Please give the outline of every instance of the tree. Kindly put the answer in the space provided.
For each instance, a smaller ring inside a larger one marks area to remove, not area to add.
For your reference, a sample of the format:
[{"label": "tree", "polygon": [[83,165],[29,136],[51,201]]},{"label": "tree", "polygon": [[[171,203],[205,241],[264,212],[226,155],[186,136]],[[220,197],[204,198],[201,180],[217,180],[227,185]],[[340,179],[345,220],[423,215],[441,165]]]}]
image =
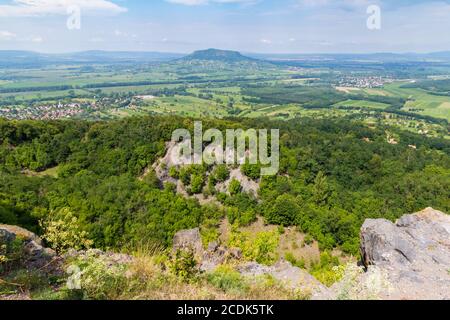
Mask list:
[{"label": "tree", "polygon": [[327,181],[327,177],[325,175],[321,170],[317,175],[314,181],[313,191],[313,195],[315,203],[318,205],[323,205],[327,203],[328,199],[331,195],[332,192],[330,187]]},{"label": "tree", "polygon": [[278,197],[272,205],[268,210],[265,216],[268,223],[280,225],[285,226],[290,226],[295,224],[298,216],[300,215],[300,208],[295,198],[292,195],[286,194]]}]

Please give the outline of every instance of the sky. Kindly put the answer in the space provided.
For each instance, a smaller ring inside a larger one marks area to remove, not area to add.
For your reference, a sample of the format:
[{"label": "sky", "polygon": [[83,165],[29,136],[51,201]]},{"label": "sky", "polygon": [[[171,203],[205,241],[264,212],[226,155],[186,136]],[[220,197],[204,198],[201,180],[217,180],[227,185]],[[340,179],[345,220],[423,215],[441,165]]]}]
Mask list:
[{"label": "sky", "polygon": [[[151,0],[0,0],[0,50],[28,50],[53,53],[93,50],[128,51],[152,51],[186,53],[207,48],[217,48],[256,53],[357,53],[380,52],[429,52],[450,50],[450,0]],[[367,22],[369,18],[379,28],[369,28]],[[380,15],[375,11],[368,11],[374,7],[380,9]]]}]

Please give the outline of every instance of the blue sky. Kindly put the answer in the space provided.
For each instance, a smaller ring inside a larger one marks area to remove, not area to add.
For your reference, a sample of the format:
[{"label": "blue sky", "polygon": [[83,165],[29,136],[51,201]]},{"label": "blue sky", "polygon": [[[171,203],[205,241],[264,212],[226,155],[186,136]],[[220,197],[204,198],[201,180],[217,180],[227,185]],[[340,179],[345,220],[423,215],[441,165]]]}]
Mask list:
[{"label": "blue sky", "polygon": [[[158,51],[187,53],[194,50],[212,47],[250,52],[281,53],[329,53],[392,52],[425,52],[450,50],[450,0],[251,0],[0,0],[0,50],[15,49],[48,52],[62,52],[87,50]],[[366,23],[368,18],[367,7],[374,4],[381,8],[381,30],[368,30]],[[68,17],[67,8],[75,6],[81,10],[81,29],[69,30],[66,25]]]}]

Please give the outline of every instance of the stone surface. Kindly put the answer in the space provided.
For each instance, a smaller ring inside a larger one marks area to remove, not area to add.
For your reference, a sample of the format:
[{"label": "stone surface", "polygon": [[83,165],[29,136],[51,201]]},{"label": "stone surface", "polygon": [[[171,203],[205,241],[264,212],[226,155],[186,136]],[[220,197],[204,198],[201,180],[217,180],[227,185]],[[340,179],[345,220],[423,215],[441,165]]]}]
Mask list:
[{"label": "stone surface", "polygon": [[33,233],[27,230],[17,226],[15,226],[0,224],[0,241],[12,241],[16,238],[20,238],[26,241],[33,241],[40,245],[42,245],[42,240],[37,236]]},{"label": "stone surface", "polygon": [[105,262],[110,266],[123,265],[129,264],[133,262],[133,257],[129,255],[111,252],[106,252],[101,250],[95,249],[90,249],[86,250],[78,251],[71,249],[61,257],[65,260],[75,258],[83,260],[88,260],[91,258],[100,259]]},{"label": "stone surface", "polygon": [[43,247],[41,239],[32,232],[16,226],[0,225],[0,244],[10,244],[17,239],[21,240],[23,245],[22,252],[24,266],[29,269],[46,269],[43,271],[53,271],[53,269],[57,263],[57,257],[55,252],[48,248]]},{"label": "stone surface", "polygon": [[301,290],[303,292],[312,294],[317,291],[324,292],[328,292],[327,288],[307,272],[295,266],[286,261],[282,260],[273,266],[267,266],[261,265],[255,262],[248,263],[238,267],[238,270],[242,275],[255,277],[265,275],[269,275],[281,282],[285,285],[292,288]]},{"label": "stone surface", "polygon": [[176,250],[193,250],[196,256],[202,257],[203,253],[203,246],[202,242],[199,228],[194,228],[196,229],[184,230],[180,231],[175,234],[173,241],[173,248],[176,252]]},{"label": "stone surface", "polygon": [[386,220],[367,220],[361,230],[361,252],[364,264],[368,270],[368,275],[374,270],[386,280],[388,289],[381,293],[381,298],[390,299],[450,299],[450,216],[431,208],[428,208],[420,212],[402,217],[395,224]]},{"label": "stone surface", "polygon": [[228,248],[224,246],[220,246],[217,242],[212,242],[214,243],[209,244],[208,249],[205,251],[203,253],[200,265],[200,270],[207,272],[211,272],[215,270],[219,266],[225,263],[235,261],[239,262],[242,258],[242,250],[238,248]]}]

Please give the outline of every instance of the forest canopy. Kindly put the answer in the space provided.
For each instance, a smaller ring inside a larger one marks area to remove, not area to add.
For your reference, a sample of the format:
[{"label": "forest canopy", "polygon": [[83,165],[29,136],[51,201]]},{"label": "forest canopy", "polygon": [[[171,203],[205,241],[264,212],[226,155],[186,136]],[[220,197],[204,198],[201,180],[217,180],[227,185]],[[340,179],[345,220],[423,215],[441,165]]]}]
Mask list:
[{"label": "forest canopy", "polygon": [[[204,226],[209,228],[226,215],[233,222],[244,225],[254,220],[257,215],[264,217],[267,223],[295,227],[317,239],[324,250],[339,247],[350,253],[357,254],[359,245],[359,230],[365,218],[383,218],[394,220],[404,214],[417,211],[430,206],[445,212],[450,212],[450,141],[442,139],[431,138],[386,127],[369,128],[362,123],[345,119],[328,120],[298,119],[281,122],[264,119],[232,119],[204,121],[204,128],[232,129],[241,128],[279,128],[281,139],[281,169],[277,176],[261,178],[258,199],[241,192],[236,184],[230,194],[217,194],[222,206],[201,206],[198,201],[178,195],[172,187],[162,185],[148,168],[165,153],[165,146],[174,129],[193,128],[194,119],[171,117],[148,117],[103,122],[75,121],[10,121],[0,119],[0,223],[16,224],[41,233],[38,221],[56,214],[70,213],[97,248],[119,248],[125,244],[144,241],[168,246],[175,232],[182,229]],[[203,172],[194,172],[189,178],[199,189],[209,184]],[[214,172],[215,181],[224,181],[230,173],[223,167],[219,167]],[[252,168],[244,166],[242,171],[252,179],[259,179]],[[394,136],[398,144],[388,144],[387,135]]]}]

